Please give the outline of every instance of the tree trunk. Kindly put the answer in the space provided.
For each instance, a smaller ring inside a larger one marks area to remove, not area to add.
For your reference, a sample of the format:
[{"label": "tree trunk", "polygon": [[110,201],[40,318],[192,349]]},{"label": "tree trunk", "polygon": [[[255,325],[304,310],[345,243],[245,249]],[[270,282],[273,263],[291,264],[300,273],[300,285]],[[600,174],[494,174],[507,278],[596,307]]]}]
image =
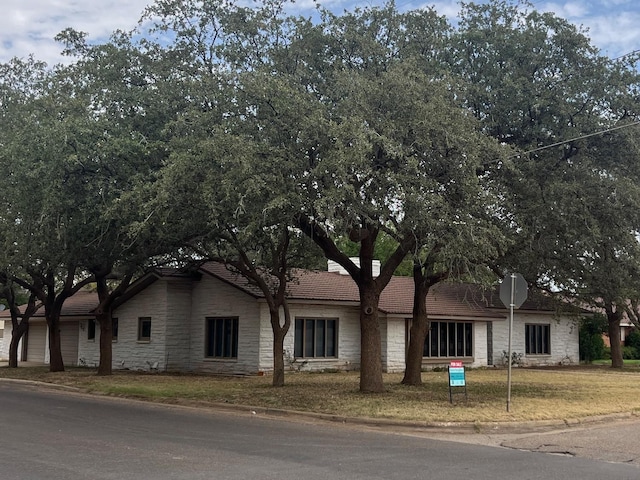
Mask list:
[{"label": "tree trunk", "polygon": [[[407,354],[405,372],[401,383],[407,385],[418,386],[422,385],[422,363],[425,341],[429,328],[429,322],[427,318],[426,303],[426,299],[430,286],[425,280],[421,272],[421,268],[419,265],[414,267],[414,299],[412,325],[411,324],[408,350]],[[420,271],[416,272],[417,267]]]},{"label": "tree trunk", "polygon": [[272,386],[277,387],[283,387],[285,383],[284,347],[284,340],[286,333],[282,328],[279,327],[273,331],[273,337],[274,341],[273,346],[273,352],[274,358]]},{"label": "tree trunk", "polygon": [[379,298],[372,283],[366,283],[360,286],[360,294],[361,308],[360,313],[361,347],[360,382],[360,391],[364,393],[380,393],[384,392],[384,388],[382,372],[382,360],[381,335],[378,314],[378,302]]},{"label": "tree trunk", "polygon": [[47,323],[49,327],[49,342],[50,364],[49,372],[61,372],[65,370],[61,351],[60,320],[58,314],[47,319]]},{"label": "tree trunk", "polygon": [[612,368],[623,368],[623,359],[620,329],[620,325],[622,314],[616,311],[607,311],[608,327],[608,333],[610,342],[611,352]]},{"label": "tree trunk", "polygon": [[[273,345],[274,365],[272,385],[275,387],[282,387],[285,383],[284,344],[284,340],[291,324],[289,308],[284,294],[285,290],[281,287],[275,297],[270,299],[270,318],[273,336]],[[280,312],[280,307],[282,307],[284,318],[281,325]],[[282,278],[280,282],[285,282]]]},{"label": "tree trunk", "polygon": [[18,349],[20,340],[24,337],[25,333],[28,332],[28,322],[23,321],[16,326],[12,327],[12,337],[10,342],[9,351],[9,361],[8,366],[11,368],[18,368]]},{"label": "tree trunk", "polygon": [[97,375],[102,376],[112,375],[112,341],[113,337],[112,326],[112,318],[110,308],[105,311],[96,314],[96,320],[100,326],[100,339],[99,343],[100,353],[99,364],[97,372]]}]

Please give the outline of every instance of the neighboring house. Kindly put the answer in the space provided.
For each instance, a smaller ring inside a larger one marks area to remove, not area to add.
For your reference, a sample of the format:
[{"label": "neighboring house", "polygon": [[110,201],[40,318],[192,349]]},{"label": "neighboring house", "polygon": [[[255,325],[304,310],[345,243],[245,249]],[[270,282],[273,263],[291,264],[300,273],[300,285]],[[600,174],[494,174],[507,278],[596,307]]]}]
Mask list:
[{"label": "neighboring house", "polygon": [[[221,265],[208,262],[191,272],[156,270],[139,279],[118,302],[114,310],[113,368],[235,374],[255,374],[273,369],[273,340],[267,304],[259,290]],[[336,369],[358,369],[360,359],[359,292],[351,278],[333,265],[332,271],[298,271],[289,286],[288,302],[292,320],[291,328],[285,339],[286,362],[290,368],[309,370]],[[508,343],[508,313],[495,294],[472,285],[443,283],[432,288],[427,300],[431,329],[425,345],[424,368],[446,365],[453,358],[473,367],[503,365]],[[512,349],[524,365],[544,365],[579,362],[577,318],[556,313],[549,303],[528,300],[516,311],[512,339]],[[400,371],[404,369],[413,302],[413,278],[395,276],[381,295],[379,309],[384,371]],[[97,294],[82,290],[64,304],[61,332],[65,365],[97,365],[99,358],[99,329],[91,312],[97,305]],[[29,336],[22,344],[22,360],[48,362],[47,329],[41,311],[31,319]],[[6,330],[0,356],[7,357],[11,332]]]}]

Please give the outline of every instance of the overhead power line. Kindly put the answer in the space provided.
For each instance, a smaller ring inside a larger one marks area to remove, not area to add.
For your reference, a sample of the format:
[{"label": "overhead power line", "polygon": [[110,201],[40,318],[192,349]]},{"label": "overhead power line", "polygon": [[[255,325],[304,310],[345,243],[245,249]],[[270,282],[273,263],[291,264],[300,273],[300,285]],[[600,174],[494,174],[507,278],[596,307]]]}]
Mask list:
[{"label": "overhead power line", "polygon": [[512,155],[510,158],[520,157],[520,156],[529,154],[555,147],[568,143],[607,133],[618,130],[630,127],[637,125],[640,125],[640,121],[636,121],[631,123],[614,127],[600,131],[580,136],[537,148]]}]

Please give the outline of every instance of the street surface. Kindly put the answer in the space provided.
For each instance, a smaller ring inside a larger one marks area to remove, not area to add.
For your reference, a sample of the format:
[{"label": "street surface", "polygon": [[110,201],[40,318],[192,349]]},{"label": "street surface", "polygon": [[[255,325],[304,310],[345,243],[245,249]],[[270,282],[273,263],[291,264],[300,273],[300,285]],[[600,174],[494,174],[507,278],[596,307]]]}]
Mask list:
[{"label": "street surface", "polygon": [[407,435],[346,425],[264,418],[249,411],[236,414],[82,395],[10,382],[0,382],[0,479],[65,479],[135,479],[139,480],[186,479],[276,479],[280,480],[349,479],[359,480],[424,479],[470,480],[521,479],[572,479],[591,480],[640,478],[640,469],[636,465],[606,462],[580,457],[535,453],[508,448],[452,442],[425,437],[425,433]]}]

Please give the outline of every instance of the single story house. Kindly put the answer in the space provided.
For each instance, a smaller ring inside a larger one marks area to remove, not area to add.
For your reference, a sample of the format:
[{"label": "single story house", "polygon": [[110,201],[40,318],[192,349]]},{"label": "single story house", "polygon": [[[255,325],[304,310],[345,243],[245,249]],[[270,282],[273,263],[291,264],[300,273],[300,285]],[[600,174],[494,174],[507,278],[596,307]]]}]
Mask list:
[{"label": "single story house", "polygon": [[[138,279],[118,302],[113,312],[113,367],[126,369],[235,374],[259,374],[273,369],[272,335],[268,308],[262,294],[242,277],[215,263],[206,263],[191,271],[155,270]],[[354,281],[334,263],[327,271],[298,271],[289,286],[288,302],[293,323],[285,340],[285,364],[291,368],[307,370],[340,369],[358,369],[360,357],[359,296]],[[446,365],[452,360],[461,360],[469,367],[504,365],[508,346],[509,312],[501,303],[496,292],[465,284],[442,283],[432,288],[427,300],[431,329],[424,346],[424,368]],[[515,314],[512,337],[512,350],[523,365],[546,365],[579,362],[577,317],[559,314],[549,302],[528,299]],[[379,306],[383,369],[390,372],[404,370],[413,303],[413,278],[395,276],[381,295]],[[97,294],[82,290],[66,302],[62,311],[61,336],[63,358],[66,365],[97,365],[99,361],[99,331],[92,311],[97,305]],[[20,343],[21,361],[48,363],[47,325],[40,311],[31,321],[28,336]],[[9,321],[0,347],[0,357],[7,358],[11,331]],[[1,312],[0,318],[8,321],[8,312]]]}]

